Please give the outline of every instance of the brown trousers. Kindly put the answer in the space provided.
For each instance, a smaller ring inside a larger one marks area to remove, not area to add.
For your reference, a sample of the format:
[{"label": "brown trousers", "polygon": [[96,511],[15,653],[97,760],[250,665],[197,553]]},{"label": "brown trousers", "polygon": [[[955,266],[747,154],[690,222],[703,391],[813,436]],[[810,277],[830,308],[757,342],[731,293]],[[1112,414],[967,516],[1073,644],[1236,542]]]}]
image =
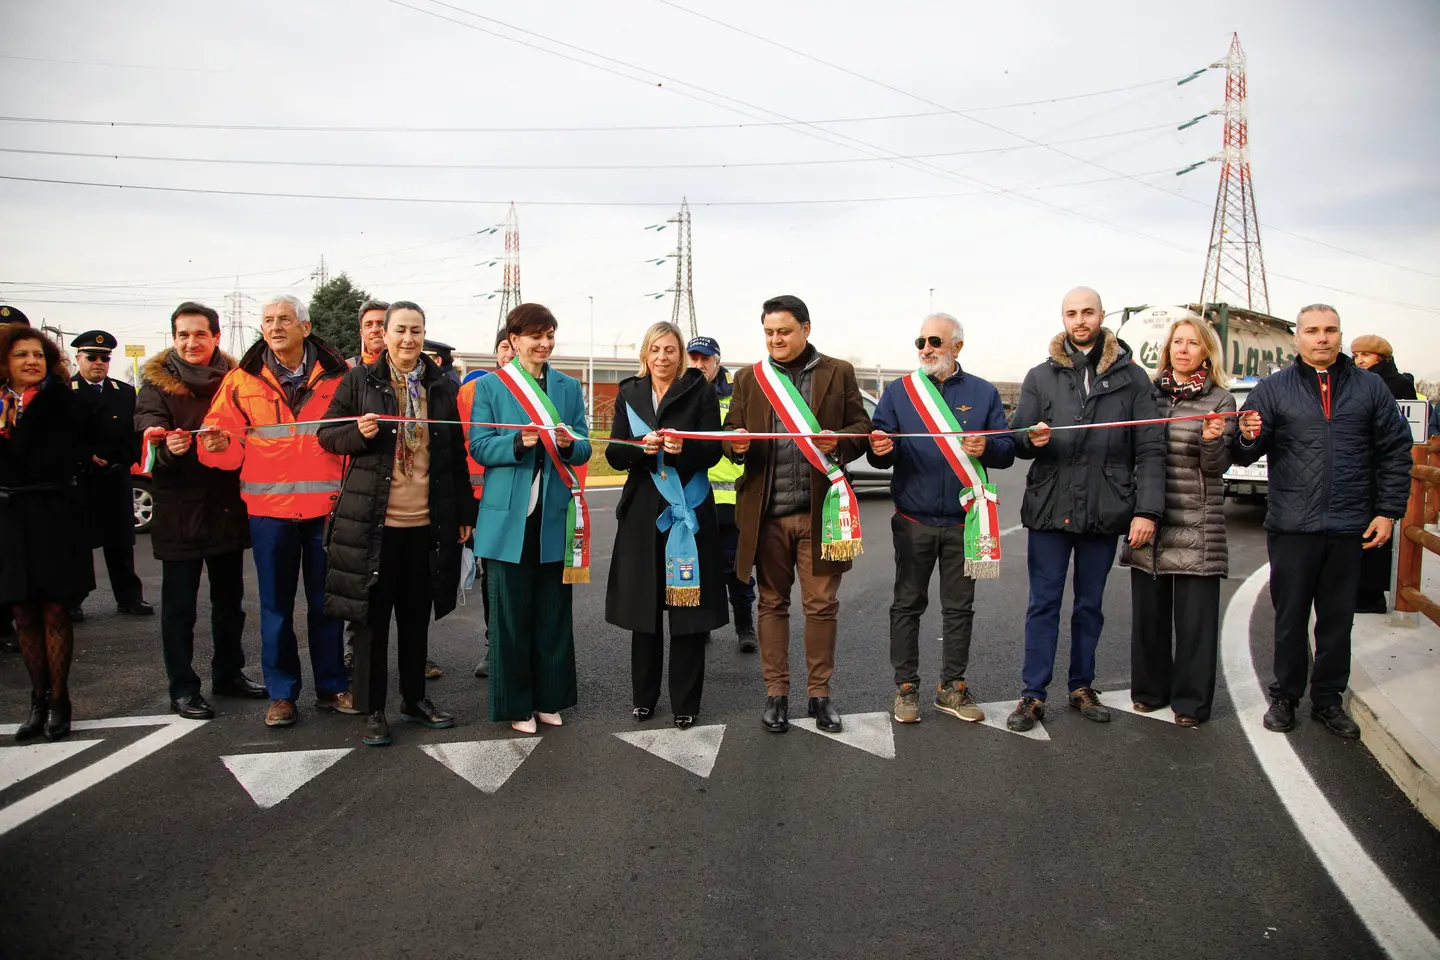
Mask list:
[{"label": "brown trousers", "polygon": [[758,638],[767,696],[788,696],[790,689],[789,650],[789,610],[792,589],[798,568],[805,622],[805,642],[808,696],[828,698],[830,678],[833,672],[837,633],[838,593],[841,574],[821,575],[814,574],[810,515],[807,511],[780,517],[762,518],[756,550],[755,571],[758,588]]}]

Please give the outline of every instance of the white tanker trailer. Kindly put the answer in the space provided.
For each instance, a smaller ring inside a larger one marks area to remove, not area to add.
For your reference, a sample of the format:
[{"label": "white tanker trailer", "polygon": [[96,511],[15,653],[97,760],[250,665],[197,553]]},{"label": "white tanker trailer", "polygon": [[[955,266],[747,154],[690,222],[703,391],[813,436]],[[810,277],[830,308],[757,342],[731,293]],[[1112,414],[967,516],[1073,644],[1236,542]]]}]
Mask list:
[{"label": "white tanker trailer", "polygon": [[[1258,379],[1266,376],[1292,361],[1296,353],[1293,338],[1293,324],[1277,318],[1224,304],[1196,304],[1183,306],[1125,308],[1117,335],[1129,345],[1137,361],[1151,373],[1155,372],[1166,333],[1173,322],[1183,319],[1197,320],[1204,316],[1222,343],[1224,367],[1231,377],[1231,390],[1238,407],[1243,405],[1250,390]],[[1264,496],[1268,488],[1268,469],[1264,457],[1249,467],[1231,467],[1223,477],[1226,496]]]}]

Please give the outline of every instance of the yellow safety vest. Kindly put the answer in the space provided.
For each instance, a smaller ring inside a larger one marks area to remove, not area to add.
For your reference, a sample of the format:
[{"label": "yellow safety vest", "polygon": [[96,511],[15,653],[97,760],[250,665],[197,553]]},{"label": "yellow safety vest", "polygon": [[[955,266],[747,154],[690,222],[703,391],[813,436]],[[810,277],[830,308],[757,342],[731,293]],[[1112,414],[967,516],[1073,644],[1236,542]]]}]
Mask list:
[{"label": "yellow safety vest", "polygon": [[[736,501],[735,483],[744,474],[744,466],[733,462],[722,456],[719,462],[707,472],[716,504],[727,504],[734,505]],[[731,396],[724,396],[719,399],[722,426],[726,418],[730,406]]]}]

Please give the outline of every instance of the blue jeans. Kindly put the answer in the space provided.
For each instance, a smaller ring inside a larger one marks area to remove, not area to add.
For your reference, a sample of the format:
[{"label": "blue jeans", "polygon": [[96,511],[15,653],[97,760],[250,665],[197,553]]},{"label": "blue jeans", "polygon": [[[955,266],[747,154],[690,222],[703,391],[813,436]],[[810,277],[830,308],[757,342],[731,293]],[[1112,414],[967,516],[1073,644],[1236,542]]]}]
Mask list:
[{"label": "blue jeans", "polygon": [[323,541],[325,517],[299,521],[285,519],[250,516],[250,528],[261,608],[262,664],[265,684],[271,700],[297,700],[301,687],[301,668],[294,625],[294,604],[299,581],[303,573],[307,606],[308,645],[317,695],[335,694],[350,688],[343,661],[343,622],[323,614],[326,559]]},{"label": "blue jeans", "polygon": [[1094,685],[1095,655],[1104,622],[1102,606],[1104,587],[1118,547],[1117,536],[1030,530],[1028,536],[1029,602],[1026,615],[1023,696],[1045,700],[1047,687],[1051,681],[1058,642],[1059,623],[1066,578],[1072,551],[1075,559],[1073,580],[1074,596],[1071,621],[1071,652],[1067,690]]}]

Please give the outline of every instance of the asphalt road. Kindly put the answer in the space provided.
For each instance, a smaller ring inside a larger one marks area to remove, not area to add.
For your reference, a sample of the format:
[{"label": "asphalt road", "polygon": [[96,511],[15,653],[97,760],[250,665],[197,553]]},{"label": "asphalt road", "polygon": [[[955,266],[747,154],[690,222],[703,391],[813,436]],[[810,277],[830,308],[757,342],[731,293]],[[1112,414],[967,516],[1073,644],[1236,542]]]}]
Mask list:
[{"label": "asphalt road", "polygon": [[[864,498],[865,553],[844,581],[835,698],[859,747],[801,730],[771,736],[758,723],[764,693],[756,656],[738,654],[728,628],[711,643],[701,727],[660,739],[688,769],[614,736],[631,732],[627,636],[602,621],[615,492],[595,492],[596,582],[574,592],[581,699],[562,727],[520,747],[507,726],[486,721],[486,685],[469,674],[482,652],[479,598],[432,628],[432,656],[448,670],[429,692],[460,719],[454,730],[432,732],[396,723],[394,747],[363,748],[358,718],[314,714],[307,682],[297,727],[275,731],[261,725],[265,702],[216,700],[216,721],[168,723],[157,621],[118,616],[104,587],[86,603],[90,618],[76,630],[75,716],[100,723],[59,746],[0,746],[0,957],[259,957],[849,957],[1366,958],[1387,956],[1310,847],[1247,742],[1223,683],[1213,721],[1193,731],[1122,712],[1107,726],[1084,721],[1053,688],[1043,741],[938,715],[922,699],[924,723],[900,728],[861,714],[886,712],[892,690],[886,634],[893,571],[885,497]],[[1289,741],[1341,819],[1424,925],[1440,930],[1440,838],[1413,810],[1360,743],[1336,740],[1307,717]],[[1018,693],[1026,587],[1023,530],[1006,535],[1004,577],[980,586],[969,681],[1000,723]],[[1128,688],[1129,572],[1111,575],[1097,686],[1122,693]],[[1232,573],[1221,603],[1266,559],[1258,508],[1231,506]],[[18,656],[0,655],[0,721],[22,720],[28,686]],[[922,672],[932,684],[939,661],[939,612],[932,605],[922,632]],[[1262,592],[1249,631],[1257,663],[1269,662],[1269,601]],[[1016,526],[1021,470],[1000,473],[1003,527]],[[136,556],[150,599],[159,597],[159,568],[142,536]],[[246,646],[258,678],[258,614],[252,588]],[[113,726],[114,718],[157,716],[150,726]],[[792,698],[793,714],[803,715],[803,683]],[[791,664],[804,665],[797,628]],[[1061,682],[1068,645],[1062,623]]]}]

